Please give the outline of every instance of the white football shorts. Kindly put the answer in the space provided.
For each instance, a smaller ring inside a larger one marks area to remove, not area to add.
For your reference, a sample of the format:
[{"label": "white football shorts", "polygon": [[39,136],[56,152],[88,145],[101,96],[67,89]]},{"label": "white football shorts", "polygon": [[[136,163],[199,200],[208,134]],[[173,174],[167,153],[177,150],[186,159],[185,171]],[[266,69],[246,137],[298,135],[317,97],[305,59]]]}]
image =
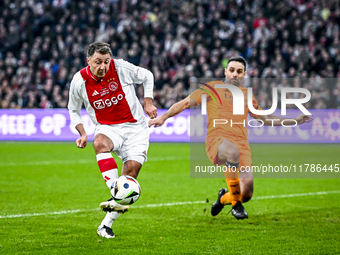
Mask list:
[{"label": "white football shorts", "polygon": [[107,125],[97,125],[95,131],[95,135],[99,134],[103,134],[110,138],[114,145],[113,151],[122,161],[124,163],[129,160],[133,160],[138,162],[143,165],[143,163],[147,161],[147,153],[149,145],[149,129],[147,125],[138,123],[121,123],[123,124]]}]

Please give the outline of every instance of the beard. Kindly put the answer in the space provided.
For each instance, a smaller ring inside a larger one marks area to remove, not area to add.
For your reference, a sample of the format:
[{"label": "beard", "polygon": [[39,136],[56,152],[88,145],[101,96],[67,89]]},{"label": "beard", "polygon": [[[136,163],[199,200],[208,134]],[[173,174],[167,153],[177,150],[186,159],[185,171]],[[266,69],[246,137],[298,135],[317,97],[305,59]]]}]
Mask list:
[{"label": "beard", "polygon": [[241,79],[233,78],[229,78],[227,79],[226,79],[228,84],[231,84],[237,86],[237,87],[240,86]]}]

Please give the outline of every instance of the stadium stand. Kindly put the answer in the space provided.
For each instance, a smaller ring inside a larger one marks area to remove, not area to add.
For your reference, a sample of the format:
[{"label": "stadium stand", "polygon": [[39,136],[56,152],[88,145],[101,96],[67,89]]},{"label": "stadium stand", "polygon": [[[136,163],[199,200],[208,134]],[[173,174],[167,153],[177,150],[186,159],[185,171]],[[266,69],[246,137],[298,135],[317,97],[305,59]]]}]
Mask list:
[{"label": "stadium stand", "polygon": [[[259,102],[263,108],[270,107],[270,85],[286,85],[291,81],[291,86],[303,86],[312,91],[312,100],[308,103],[308,107],[318,109],[340,107],[340,38],[339,34],[340,14],[340,5],[338,0],[228,0],[193,0],[189,1],[173,0],[126,1],[112,0],[80,0],[76,1],[62,0],[0,0],[0,108],[65,108],[67,104],[69,84],[75,72],[86,65],[86,46],[93,41],[104,41],[110,43],[115,57],[124,59],[132,63],[149,69],[155,74],[155,97],[158,108],[168,108],[175,102],[185,97],[195,89],[199,78],[223,78],[224,70],[229,58],[236,55],[242,55],[248,62],[247,73]],[[138,97],[143,101],[143,90],[137,86]]]}]

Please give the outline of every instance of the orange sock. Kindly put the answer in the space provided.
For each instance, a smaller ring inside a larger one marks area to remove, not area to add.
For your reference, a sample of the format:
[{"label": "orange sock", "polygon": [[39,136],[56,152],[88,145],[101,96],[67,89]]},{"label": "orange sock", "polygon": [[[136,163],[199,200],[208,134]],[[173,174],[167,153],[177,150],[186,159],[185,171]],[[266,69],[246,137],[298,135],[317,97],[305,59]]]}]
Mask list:
[{"label": "orange sock", "polygon": [[[228,170],[229,168],[229,171],[225,171],[224,173],[229,191],[229,192],[225,194],[221,197],[220,202],[225,205],[228,204],[232,204],[233,206],[239,201],[241,201],[241,192],[240,188],[239,171],[239,163],[231,163],[227,161],[226,164]],[[235,170],[236,167],[236,172]]]},{"label": "orange sock", "polygon": [[220,201],[223,205],[228,205],[232,204],[232,200],[230,192],[225,193],[221,198]]},{"label": "orange sock", "polygon": [[[230,204],[234,205],[238,202],[236,201],[240,201],[241,197],[239,188],[237,189],[237,183],[239,183],[239,179],[234,179],[234,181],[231,181],[231,185],[228,183],[230,179],[227,180],[229,190],[231,190],[231,186],[234,186],[233,189],[236,189],[232,192],[236,194],[236,196],[231,194],[230,192],[225,193],[221,198],[220,201],[223,205],[230,205]],[[239,186],[239,184],[238,185]]]},{"label": "orange sock", "polygon": [[241,197],[240,184],[239,178],[228,178],[227,181],[229,192],[227,193],[230,193],[231,204],[234,206],[238,201],[241,201]]},{"label": "orange sock", "polygon": [[229,192],[226,193],[221,197],[220,202],[225,205],[229,205],[230,204],[234,205],[239,201],[241,201],[241,194],[240,187],[240,183],[238,178],[227,178],[227,183],[229,191]]}]

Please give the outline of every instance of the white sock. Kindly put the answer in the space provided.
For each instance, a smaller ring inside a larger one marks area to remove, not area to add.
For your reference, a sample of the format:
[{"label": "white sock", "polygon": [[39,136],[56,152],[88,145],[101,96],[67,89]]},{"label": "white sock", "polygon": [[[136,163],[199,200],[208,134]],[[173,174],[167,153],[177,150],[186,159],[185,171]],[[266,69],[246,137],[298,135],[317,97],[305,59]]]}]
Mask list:
[{"label": "white sock", "polygon": [[99,168],[106,183],[106,184],[110,190],[111,188],[111,186],[114,181],[118,178],[118,170],[117,165],[111,153],[110,152],[106,152],[104,153],[100,153],[96,155],[97,160]]},{"label": "white sock", "polygon": [[[106,152],[104,153],[100,153],[96,156],[99,168],[105,181],[107,186],[111,190],[112,183],[118,178],[118,168],[116,163],[111,153],[110,152]],[[102,221],[101,224],[111,228],[113,223],[120,215],[120,213],[116,212],[107,212],[106,215]]]},{"label": "white sock", "polygon": [[107,214],[106,215],[101,223],[101,225],[104,225],[110,228],[112,228],[112,225],[113,223],[121,214],[117,212],[107,212]]}]

